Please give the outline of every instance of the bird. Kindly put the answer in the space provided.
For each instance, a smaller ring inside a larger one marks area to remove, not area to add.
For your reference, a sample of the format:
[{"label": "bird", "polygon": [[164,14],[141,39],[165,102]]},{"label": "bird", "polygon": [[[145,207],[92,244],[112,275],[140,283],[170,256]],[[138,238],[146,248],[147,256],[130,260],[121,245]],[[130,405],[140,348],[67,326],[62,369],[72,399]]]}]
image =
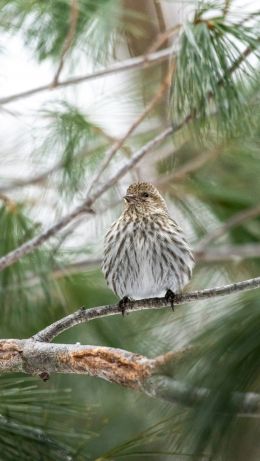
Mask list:
[{"label": "bird", "polygon": [[104,255],[102,265],[102,270],[108,285],[120,298],[119,307],[124,316],[126,306],[129,300],[163,297],[174,307],[174,298],[191,279],[194,262],[194,258],[180,226],[170,217],[165,200],[155,186],[146,182],[138,182],[129,186],[124,197],[125,207],[120,217],[111,226],[105,236],[104,247]]}]

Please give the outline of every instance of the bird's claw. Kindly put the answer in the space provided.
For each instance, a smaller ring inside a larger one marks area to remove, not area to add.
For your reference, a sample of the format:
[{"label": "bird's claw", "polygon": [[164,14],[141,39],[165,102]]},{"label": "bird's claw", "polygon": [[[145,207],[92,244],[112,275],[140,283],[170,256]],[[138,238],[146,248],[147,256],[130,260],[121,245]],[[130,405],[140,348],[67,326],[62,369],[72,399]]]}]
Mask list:
[{"label": "bird's claw", "polygon": [[175,294],[172,290],[168,289],[166,292],[165,296],[165,300],[168,302],[170,302],[172,310],[174,311],[174,304],[175,298]]},{"label": "bird's claw", "polygon": [[39,377],[43,380],[41,381],[47,382],[49,380],[50,376],[48,372],[46,371],[42,372],[39,374]]},{"label": "bird's claw", "polygon": [[130,300],[128,296],[124,296],[120,301],[119,300],[118,307],[121,312],[123,317],[124,317],[126,308],[126,306]]}]

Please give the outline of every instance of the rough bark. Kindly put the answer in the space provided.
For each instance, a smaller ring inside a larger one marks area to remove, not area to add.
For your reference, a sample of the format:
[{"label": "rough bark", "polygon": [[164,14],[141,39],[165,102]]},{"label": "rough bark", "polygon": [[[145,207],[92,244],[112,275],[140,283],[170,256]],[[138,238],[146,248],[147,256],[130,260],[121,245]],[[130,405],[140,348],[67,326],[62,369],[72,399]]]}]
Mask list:
[{"label": "rough bark", "polygon": [[[107,347],[58,344],[52,344],[35,341],[31,339],[22,340],[14,339],[0,340],[0,373],[17,372],[40,376],[44,381],[48,380],[50,374],[63,373],[84,374],[100,378],[119,385],[142,392],[149,396],[170,402],[190,406],[202,402],[211,397],[210,389],[200,388],[194,388],[190,385],[176,380],[163,374],[164,367],[170,362],[179,361],[184,351],[169,353],[152,359],[120,349]],[[253,393],[242,394],[234,391],[229,397],[228,409],[232,403],[232,411],[245,413],[252,416],[260,413],[260,395]],[[185,352],[189,353],[189,349]]]}]

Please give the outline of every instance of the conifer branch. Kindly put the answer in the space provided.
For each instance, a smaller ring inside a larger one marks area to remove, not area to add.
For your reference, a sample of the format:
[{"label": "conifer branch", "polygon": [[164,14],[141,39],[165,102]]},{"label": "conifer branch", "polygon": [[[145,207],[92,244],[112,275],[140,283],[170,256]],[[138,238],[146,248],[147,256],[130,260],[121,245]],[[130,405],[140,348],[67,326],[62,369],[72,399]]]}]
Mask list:
[{"label": "conifer branch", "polygon": [[[260,258],[260,244],[256,243],[250,243],[252,244],[230,245],[221,245],[216,247],[208,248],[203,252],[193,250],[193,254],[195,257],[197,262],[207,263],[226,262],[234,262],[249,259]],[[102,262],[102,258],[100,257],[83,259],[70,263],[59,268],[55,268],[51,273],[51,280],[58,280],[62,278],[73,276],[75,274],[84,273],[90,270],[95,270],[99,268]],[[25,290],[38,285],[42,282],[39,276],[28,276],[22,285],[13,285],[8,289],[12,291],[22,286]]]},{"label": "conifer branch", "polygon": [[[41,173],[33,175],[23,179],[18,178],[14,179],[9,183],[5,185],[0,185],[0,193],[5,192],[12,191],[18,188],[23,188],[29,186],[45,184],[50,178],[53,174],[58,172],[66,166],[66,159],[60,160],[48,169]],[[75,156],[75,160],[83,158],[92,154],[97,150],[102,149],[106,147],[106,145],[101,143],[96,146],[89,149],[84,148]],[[114,139],[103,132],[104,135],[111,141],[115,141]]]},{"label": "conifer branch", "polygon": [[[49,342],[66,330],[71,328],[76,325],[90,321],[98,318],[123,314],[117,303],[116,304],[86,309],[82,308],[75,312],[55,322],[33,336],[34,341],[40,341]],[[201,291],[190,292],[181,294],[176,294],[174,302],[175,306],[195,301],[203,300],[233,294],[244,291],[255,289],[260,287],[260,277],[246,280],[240,282],[213,288],[206,289]],[[128,313],[145,310],[171,308],[171,303],[166,301],[165,298],[150,298],[146,299],[129,301],[125,306],[125,313]]]},{"label": "conifer branch", "polygon": [[[211,397],[211,393],[209,389],[193,387],[163,374],[164,367],[169,363],[179,362],[184,351],[167,353],[161,356],[150,359],[142,355],[136,354],[125,350],[108,347],[72,344],[52,344],[35,341],[31,339],[20,340],[16,339],[0,340],[0,373],[16,372],[39,376],[46,382],[51,374],[57,373],[84,374],[100,378],[125,387],[143,392],[151,397],[158,398],[169,402],[183,404],[189,406],[199,403]],[[232,405],[232,411],[246,413],[249,417],[260,413],[260,395],[253,393],[241,393],[235,392],[227,397],[228,408]]]},{"label": "conifer branch", "polygon": [[171,82],[171,72],[168,72],[166,77],[160,86],[159,90],[155,94],[143,111],[132,124],[123,136],[122,138],[117,140],[105,154],[104,161],[94,177],[91,183],[89,188],[89,192],[92,190],[93,186],[97,184],[101,177],[103,173],[119,149],[123,146],[125,142],[141,123],[152,110],[161,99],[167,90],[170,86]]},{"label": "conifer branch", "polygon": [[[196,119],[196,111],[195,111],[188,114],[182,121],[177,124],[167,128],[146,144],[135,153],[126,165],[122,166],[108,181],[98,187],[94,193],[87,197],[83,204],[79,206],[51,227],[34,238],[26,242],[22,245],[1,258],[0,259],[0,271],[16,262],[24,256],[30,253],[40,246],[50,238],[62,229],[73,220],[84,212],[93,212],[92,207],[95,201],[101,196],[136,165],[144,156],[148,152],[154,148],[169,136],[175,133],[192,120]],[[233,64],[229,70],[229,73],[234,72],[244,59],[253,51],[249,48],[245,50],[237,61]],[[219,85],[223,85],[223,79],[220,79]],[[207,96],[209,99],[213,96],[209,92]],[[165,52],[167,50],[161,50]]]},{"label": "conifer branch", "polygon": [[235,214],[220,226],[206,234],[200,241],[197,246],[198,253],[203,253],[206,247],[213,241],[225,234],[229,230],[243,223],[244,222],[254,218],[260,215],[260,205],[247,209],[241,211]]},{"label": "conifer branch", "polygon": [[169,136],[178,130],[187,122],[192,118],[189,116],[177,125],[166,128],[164,131],[156,136],[136,152],[128,162],[124,165],[102,185],[97,188],[94,193],[87,197],[83,203],[68,214],[55,224],[32,239],[27,241],[19,247],[0,258],[0,271],[10,266],[23,257],[33,251],[59,232],[62,229],[75,219],[84,213],[93,213],[92,207],[95,201],[99,198],[119,180],[133,168],[144,156],[146,154],[153,149]]},{"label": "conifer branch", "polygon": [[44,85],[25,91],[4,97],[0,99],[0,105],[4,105],[20,99],[24,99],[37,94],[50,90],[54,90],[68,86],[73,85],[92,80],[102,77],[140,68],[146,68],[153,65],[168,59],[172,56],[176,55],[176,50],[172,46],[153,53],[129,59],[115,63],[109,67],[86,75],[70,78],[66,80],[57,82],[56,86],[53,87],[53,83]]},{"label": "conifer branch", "polygon": [[248,243],[250,244],[230,245],[232,244],[220,245],[206,249],[202,251],[195,252],[199,261],[204,262],[208,262],[212,263],[230,261],[238,261],[246,259],[260,258],[260,243]]},{"label": "conifer branch", "polygon": [[198,156],[191,160],[187,162],[179,168],[171,172],[165,174],[161,176],[155,181],[155,185],[160,187],[161,186],[169,185],[169,183],[174,183],[178,181],[182,181],[188,174],[195,172],[204,166],[208,162],[216,158],[221,152],[222,146],[218,146],[213,149]]},{"label": "conifer branch", "polygon": [[57,86],[59,82],[59,77],[63,68],[64,64],[64,59],[72,44],[75,36],[77,25],[79,13],[78,0],[71,0],[70,15],[69,27],[67,35],[65,39],[61,55],[59,64],[55,75],[53,81],[53,87]]}]

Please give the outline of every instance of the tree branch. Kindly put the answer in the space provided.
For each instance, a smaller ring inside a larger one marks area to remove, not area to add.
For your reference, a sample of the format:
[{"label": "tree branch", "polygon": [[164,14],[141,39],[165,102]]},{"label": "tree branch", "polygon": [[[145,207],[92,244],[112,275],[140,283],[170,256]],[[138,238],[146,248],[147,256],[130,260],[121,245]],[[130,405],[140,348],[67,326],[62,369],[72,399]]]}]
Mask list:
[{"label": "tree branch", "polygon": [[[195,250],[193,252],[197,262],[204,262],[209,263],[242,261],[240,260],[249,259],[260,258],[260,244],[254,243],[249,244],[233,245],[221,245],[214,248],[209,248],[202,253]],[[76,274],[99,268],[102,262],[102,257],[93,257],[79,260],[55,269],[51,273],[51,279],[56,280]],[[38,285],[42,282],[39,276],[31,276],[33,275],[27,277],[22,285],[17,283],[8,289],[13,291],[19,287],[30,288]]]},{"label": "tree branch", "polygon": [[213,241],[225,234],[229,230],[235,227],[248,220],[256,217],[260,215],[260,205],[255,206],[255,207],[247,209],[235,214],[225,222],[219,227],[213,230],[204,236],[200,241],[197,246],[197,250],[199,254],[203,254],[206,247]]},{"label": "tree branch", "polygon": [[[60,160],[47,170],[41,173],[33,175],[29,177],[22,179],[18,178],[14,179],[9,183],[5,185],[0,185],[0,193],[5,192],[11,191],[18,188],[22,188],[28,186],[43,184],[49,180],[52,174],[56,173],[60,170],[65,167],[66,163],[65,159]],[[106,147],[106,145],[101,143],[89,149],[84,148],[75,156],[75,160],[77,160],[91,155],[97,151]],[[114,138],[110,137],[110,136],[103,132],[103,133],[110,141],[114,141]]]},{"label": "tree branch", "polygon": [[142,380],[149,375],[150,375],[155,362],[137,354],[118,349],[106,347],[57,344],[52,344],[36,342],[30,339],[26,340],[9,339],[11,340],[0,340],[0,370],[3,372],[21,372],[36,375],[43,373],[63,373],[86,374],[97,377],[135,389],[139,388]]},{"label": "tree branch", "polygon": [[[113,304],[84,310],[83,308],[55,322],[33,336],[33,340],[38,341],[49,342],[66,330],[76,325],[90,321],[98,318],[121,314],[121,309],[119,309],[118,304]],[[219,287],[206,289],[204,290],[180,294],[176,294],[174,302],[175,306],[194,301],[203,300],[216,297],[223,296],[254,289],[260,287],[260,277],[255,278]],[[171,307],[171,303],[166,301],[165,298],[149,298],[147,299],[129,301],[125,307],[125,312],[127,313],[150,309],[163,309]]]},{"label": "tree branch", "polygon": [[207,162],[214,159],[221,154],[221,150],[222,146],[218,146],[213,149],[200,155],[189,161],[174,171],[165,174],[161,176],[157,179],[155,185],[162,186],[167,185],[170,183],[174,183],[178,181],[182,181],[187,175],[196,171],[203,167]]},{"label": "tree branch", "polygon": [[121,139],[117,140],[105,154],[104,161],[94,177],[89,187],[89,192],[92,190],[93,186],[97,184],[101,177],[104,171],[107,167],[111,161],[114,156],[123,145],[130,136],[151,111],[154,107],[160,100],[169,87],[171,82],[171,72],[168,72],[167,76],[162,83],[159,89],[147,105],[143,111],[132,124]]},{"label": "tree branch", "polygon": [[77,25],[79,13],[78,0],[71,0],[70,16],[69,21],[69,27],[67,35],[64,42],[62,51],[59,64],[55,75],[53,81],[53,87],[57,86],[59,82],[59,77],[64,65],[64,62],[65,56],[69,50],[73,42],[75,36]]},{"label": "tree branch", "polygon": [[[204,262],[215,262],[232,261],[241,260],[249,258],[260,258],[260,244],[256,243],[248,243],[250,244],[232,245],[222,245],[210,248],[208,248],[203,251],[197,253],[199,261]],[[75,274],[75,267],[74,272]]]},{"label": "tree branch", "polygon": [[[93,203],[129,171],[144,157],[144,155],[159,144],[170,135],[173,134],[196,117],[196,112],[187,115],[182,121],[177,124],[167,128],[146,144],[136,152],[126,165],[122,166],[105,184],[99,186],[94,193],[86,198],[83,204],[74,209],[72,212],[65,216],[57,223],[34,238],[26,242],[22,245],[1,258],[0,259],[0,271],[14,263],[40,246],[51,237],[65,227],[65,226],[84,212],[93,212],[92,207]],[[246,50],[231,67],[229,71],[232,73],[239,65],[252,51],[251,47],[250,49]],[[214,96],[208,92],[208,98]],[[224,82],[220,79],[219,83],[220,85]],[[148,63],[151,56],[150,54],[146,59],[148,58]],[[161,50],[165,53],[167,50]]]},{"label": "tree branch", "polygon": [[[161,375],[152,375],[144,381],[143,386],[145,393],[153,397],[168,401],[173,403],[177,403],[189,406],[199,403],[203,403],[204,401],[213,397],[213,393],[208,388],[196,388],[184,382],[177,381],[167,376]],[[234,411],[249,415],[260,414],[260,395],[255,393],[247,393],[233,392],[228,399],[227,406],[230,412],[230,407]]]},{"label": "tree branch", "polygon": [[73,220],[83,213],[93,213],[92,206],[97,199],[101,196],[138,163],[144,156],[148,152],[154,148],[170,135],[174,133],[190,120],[190,116],[177,125],[166,128],[164,131],[147,143],[133,155],[131,159],[124,165],[106,182],[98,187],[92,195],[88,196],[81,206],[76,207],[73,211],[66,215],[59,221],[48,229],[32,239],[26,242],[19,247],[0,258],[0,271],[11,265],[40,246],[62,229]]},{"label": "tree branch", "polygon": [[172,46],[156,52],[135,58],[132,58],[113,64],[109,68],[103,69],[93,73],[71,78],[57,83],[54,88],[52,84],[48,84],[25,91],[11,95],[6,97],[0,98],[0,104],[2,105],[10,103],[19,99],[24,99],[37,94],[50,90],[54,90],[68,86],[78,84],[98,78],[114,74],[139,68],[146,68],[162,61],[166,60],[170,57],[176,55],[176,50]]},{"label": "tree branch", "polygon": [[[162,367],[168,362],[179,361],[181,352],[169,353],[152,359],[120,349],[108,347],[56,344],[37,342],[30,339],[24,340],[9,339],[0,341],[0,372],[20,372],[32,375],[39,375],[42,379],[47,380],[50,374],[57,373],[85,374],[97,377],[122,386],[143,392],[150,396],[171,402],[178,403],[190,406],[196,403],[201,402],[210,397],[210,390],[203,388],[194,388],[186,383],[182,383],[162,374]],[[229,396],[233,411],[239,411],[251,415],[258,414],[260,409],[260,395],[251,393],[244,394],[236,392]]]}]

